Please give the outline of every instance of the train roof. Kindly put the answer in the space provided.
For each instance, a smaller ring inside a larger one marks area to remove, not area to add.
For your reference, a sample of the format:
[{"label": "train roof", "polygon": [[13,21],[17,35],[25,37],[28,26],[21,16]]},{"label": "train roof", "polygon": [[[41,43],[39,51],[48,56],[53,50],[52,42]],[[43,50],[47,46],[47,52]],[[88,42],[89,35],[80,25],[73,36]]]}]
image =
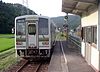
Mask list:
[{"label": "train roof", "polygon": [[22,15],[24,16],[19,16],[14,19],[18,19],[31,17],[36,17],[45,18],[49,19],[50,17],[38,15]]}]

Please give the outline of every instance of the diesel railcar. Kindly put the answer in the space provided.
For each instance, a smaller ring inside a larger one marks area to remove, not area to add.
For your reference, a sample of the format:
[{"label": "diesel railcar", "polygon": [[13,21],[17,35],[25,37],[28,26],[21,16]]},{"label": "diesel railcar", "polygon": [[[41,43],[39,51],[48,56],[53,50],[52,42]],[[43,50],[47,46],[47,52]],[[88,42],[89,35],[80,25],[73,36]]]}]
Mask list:
[{"label": "diesel railcar", "polygon": [[15,47],[17,56],[24,57],[24,58],[31,57],[50,57],[52,48],[53,45],[54,47],[56,40],[55,42],[56,35],[55,35],[56,33],[55,32],[56,28],[54,23],[53,23],[49,17],[34,15],[23,15],[25,16],[20,16],[15,18]]}]

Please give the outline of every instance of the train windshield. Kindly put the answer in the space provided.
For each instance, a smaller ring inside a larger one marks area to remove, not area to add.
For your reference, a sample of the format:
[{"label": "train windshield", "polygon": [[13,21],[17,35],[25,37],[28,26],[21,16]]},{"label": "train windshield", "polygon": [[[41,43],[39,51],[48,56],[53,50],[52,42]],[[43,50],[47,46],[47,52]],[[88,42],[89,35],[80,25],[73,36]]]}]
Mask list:
[{"label": "train windshield", "polygon": [[25,20],[21,19],[19,20],[17,20],[16,23],[16,28],[17,26],[16,30],[16,34],[19,35],[25,35]]},{"label": "train windshield", "polygon": [[48,35],[49,31],[48,30],[48,19],[43,18],[39,18],[38,26],[39,34],[40,35]]}]

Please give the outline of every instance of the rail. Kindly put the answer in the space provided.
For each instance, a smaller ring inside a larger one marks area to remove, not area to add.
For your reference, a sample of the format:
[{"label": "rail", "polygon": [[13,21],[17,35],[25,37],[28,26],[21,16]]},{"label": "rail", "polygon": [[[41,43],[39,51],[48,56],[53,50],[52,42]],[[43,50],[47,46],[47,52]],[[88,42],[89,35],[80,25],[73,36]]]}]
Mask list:
[{"label": "rail", "polygon": [[34,72],[38,72],[42,64],[41,62],[36,68]]},{"label": "rail", "polygon": [[20,72],[25,66],[28,62],[28,60],[24,60],[26,61],[21,65],[23,66],[19,66],[21,67],[15,72]]},{"label": "rail", "polygon": [[[41,71],[46,72],[48,71],[46,70],[47,71],[42,71],[45,70],[46,67],[48,67],[48,64],[44,64],[44,62],[30,62],[27,60],[19,67],[21,68],[18,68],[16,72],[43,72]],[[45,65],[45,66],[44,67],[44,65]]]}]

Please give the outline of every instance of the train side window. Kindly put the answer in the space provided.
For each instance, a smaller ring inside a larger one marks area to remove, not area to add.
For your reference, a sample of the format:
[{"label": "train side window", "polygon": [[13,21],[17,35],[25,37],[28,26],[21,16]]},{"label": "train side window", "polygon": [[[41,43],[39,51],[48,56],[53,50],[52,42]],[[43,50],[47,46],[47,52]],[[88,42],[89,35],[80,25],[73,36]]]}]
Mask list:
[{"label": "train side window", "polygon": [[28,27],[28,33],[31,35],[35,35],[36,33],[36,25],[34,24],[29,24]]}]

